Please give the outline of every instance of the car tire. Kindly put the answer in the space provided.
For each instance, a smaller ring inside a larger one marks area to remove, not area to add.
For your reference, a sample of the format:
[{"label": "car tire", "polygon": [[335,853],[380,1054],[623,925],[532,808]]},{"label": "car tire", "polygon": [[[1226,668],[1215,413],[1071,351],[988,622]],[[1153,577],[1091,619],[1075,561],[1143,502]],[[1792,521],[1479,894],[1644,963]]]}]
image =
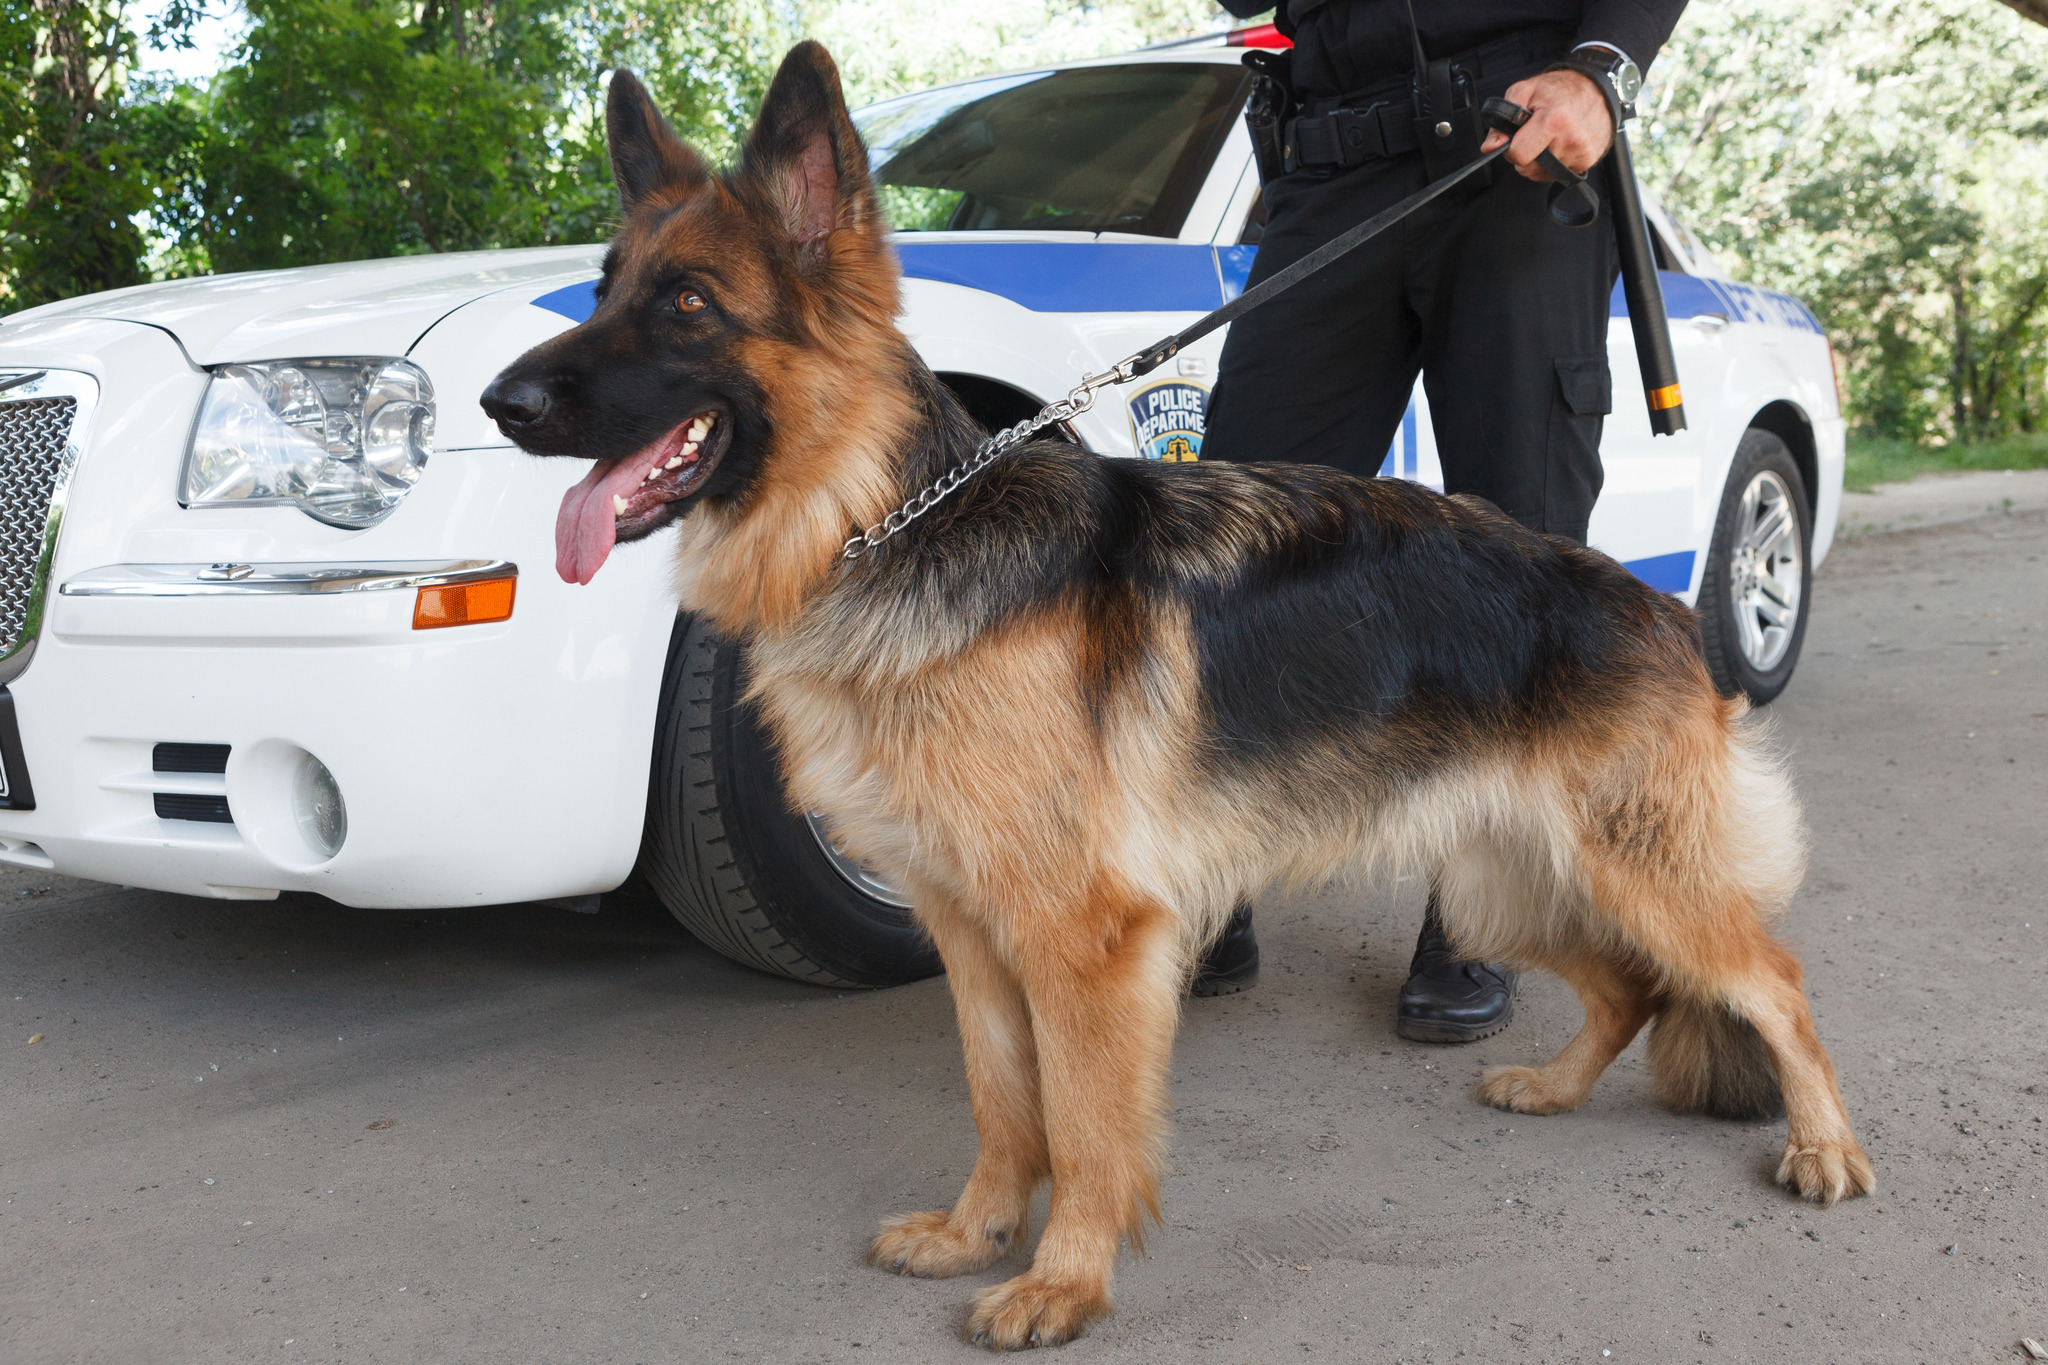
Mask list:
[{"label": "car tire", "polygon": [[1698,598],[1698,615],[1705,655],[1716,685],[1724,695],[1742,694],[1758,706],[1776,698],[1790,681],[1802,647],[1812,596],[1812,516],[1804,480],[1786,443],[1773,432],[1750,427],[1740,441],[1724,490]]},{"label": "car tire", "polygon": [[720,639],[706,623],[682,617],[671,640],[656,727],[641,868],[657,896],[695,938],[734,961],[767,973],[834,988],[879,988],[920,980],[943,970],[936,950],[899,895],[830,847],[816,821],[789,808],[778,765],[754,708],[742,701],[741,649]]}]

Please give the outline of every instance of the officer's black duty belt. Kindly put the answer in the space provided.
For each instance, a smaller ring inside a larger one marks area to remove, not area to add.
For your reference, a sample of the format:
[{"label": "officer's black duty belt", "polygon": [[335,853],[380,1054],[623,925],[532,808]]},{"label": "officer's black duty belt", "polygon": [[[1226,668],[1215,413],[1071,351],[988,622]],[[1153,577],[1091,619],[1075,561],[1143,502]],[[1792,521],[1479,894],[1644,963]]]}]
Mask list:
[{"label": "officer's black duty belt", "polygon": [[1345,168],[1414,151],[1418,148],[1412,111],[1406,104],[1378,103],[1361,110],[1337,109],[1325,115],[1292,119],[1285,129],[1286,145],[1295,165],[1307,167],[1337,166]]}]

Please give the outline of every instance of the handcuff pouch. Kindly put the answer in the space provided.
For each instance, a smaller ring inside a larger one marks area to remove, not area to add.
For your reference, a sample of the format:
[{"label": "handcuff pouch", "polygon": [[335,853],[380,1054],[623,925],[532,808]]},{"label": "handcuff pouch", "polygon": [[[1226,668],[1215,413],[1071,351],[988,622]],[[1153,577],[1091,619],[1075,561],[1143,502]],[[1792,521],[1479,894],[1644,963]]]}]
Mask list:
[{"label": "handcuff pouch", "polygon": [[[1428,181],[1434,182],[1479,158],[1486,129],[1470,76],[1450,58],[1428,62],[1415,92],[1417,115],[1414,124],[1417,143],[1423,154]],[[1489,185],[1496,167],[1490,167],[1475,178]]]}]

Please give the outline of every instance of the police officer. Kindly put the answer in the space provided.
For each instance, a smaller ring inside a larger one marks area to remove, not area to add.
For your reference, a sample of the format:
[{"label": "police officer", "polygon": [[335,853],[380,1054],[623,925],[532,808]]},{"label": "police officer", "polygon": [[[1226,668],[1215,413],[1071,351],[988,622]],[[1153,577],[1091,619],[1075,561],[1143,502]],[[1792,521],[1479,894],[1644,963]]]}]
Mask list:
[{"label": "police officer", "polygon": [[[1266,219],[1248,287],[1503,141],[1477,119],[1482,100],[1500,94],[1532,112],[1498,163],[1313,277],[1232,324],[1207,418],[1203,459],[1316,461],[1371,477],[1386,458],[1421,372],[1447,492],[1480,494],[1528,527],[1583,542],[1603,476],[1597,449],[1611,394],[1606,342],[1617,256],[1610,224],[1571,230],[1552,219],[1538,154],[1547,149],[1578,172],[1606,154],[1620,110],[1677,21],[1685,0],[1413,0],[1287,0],[1274,22],[1295,44],[1278,73],[1294,100],[1282,113],[1277,166],[1264,158]],[[1458,960],[1445,940],[1433,892],[1408,979],[1398,1000],[1397,1032],[1415,1041],[1466,1042],[1497,1033],[1512,1017],[1515,974],[1498,965]],[[1256,979],[1258,956],[1249,907],[1242,906],[1196,976],[1195,994],[1229,994]],[[1268,7],[1257,0],[1220,0],[1229,12],[1248,19]]]}]

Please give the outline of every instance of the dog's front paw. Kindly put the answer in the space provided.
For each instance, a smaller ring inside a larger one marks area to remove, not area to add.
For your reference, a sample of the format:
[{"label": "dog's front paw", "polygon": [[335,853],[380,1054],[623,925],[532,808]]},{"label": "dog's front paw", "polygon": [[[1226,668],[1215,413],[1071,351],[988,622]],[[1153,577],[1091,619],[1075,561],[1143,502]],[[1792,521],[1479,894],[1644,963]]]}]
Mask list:
[{"label": "dog's front paw", "polygon": [[1788,1142],[1777,1173],[1778,1182],[1797,1191],[1804,1199],[1829,1207],[1842,1198],[1871,1193],[1875,1187],[1874,1167],[1853,1137],[1846,1137],[1839,1143],[1821,1143],[1805,1145]]},{"label": "dog's front paw", "polygon": [[972,1343],[998,1350],[1060,1345],[1081,1334],[1087,1326],[1105,1316],[1112,1306],[1104,1283],[1077,1283],[1053,1280],[1032,1270],[976,1295],[967,1334]]},{"label": "dog's front paw", "polygon": [[1561,1093],[1542,1069],[1520,1066],[1489,1067],[1483,1074],[1477,1093],[1481,1101],[1492,1106],[1515,1112],[1540,1115],[1565,1112],[1579,1107],[1586,1100],[1583,1093]]},{"label": "dog's front paw", "polygon": [[867,1255],[870,1263],[910,1276],[941,1278],[983,1270],[1015,1249],[1020,1229],[992,1227],[962,1231],[953,1225],[951,1212],[940,1210],[903,1215],[885,1220]]}]

